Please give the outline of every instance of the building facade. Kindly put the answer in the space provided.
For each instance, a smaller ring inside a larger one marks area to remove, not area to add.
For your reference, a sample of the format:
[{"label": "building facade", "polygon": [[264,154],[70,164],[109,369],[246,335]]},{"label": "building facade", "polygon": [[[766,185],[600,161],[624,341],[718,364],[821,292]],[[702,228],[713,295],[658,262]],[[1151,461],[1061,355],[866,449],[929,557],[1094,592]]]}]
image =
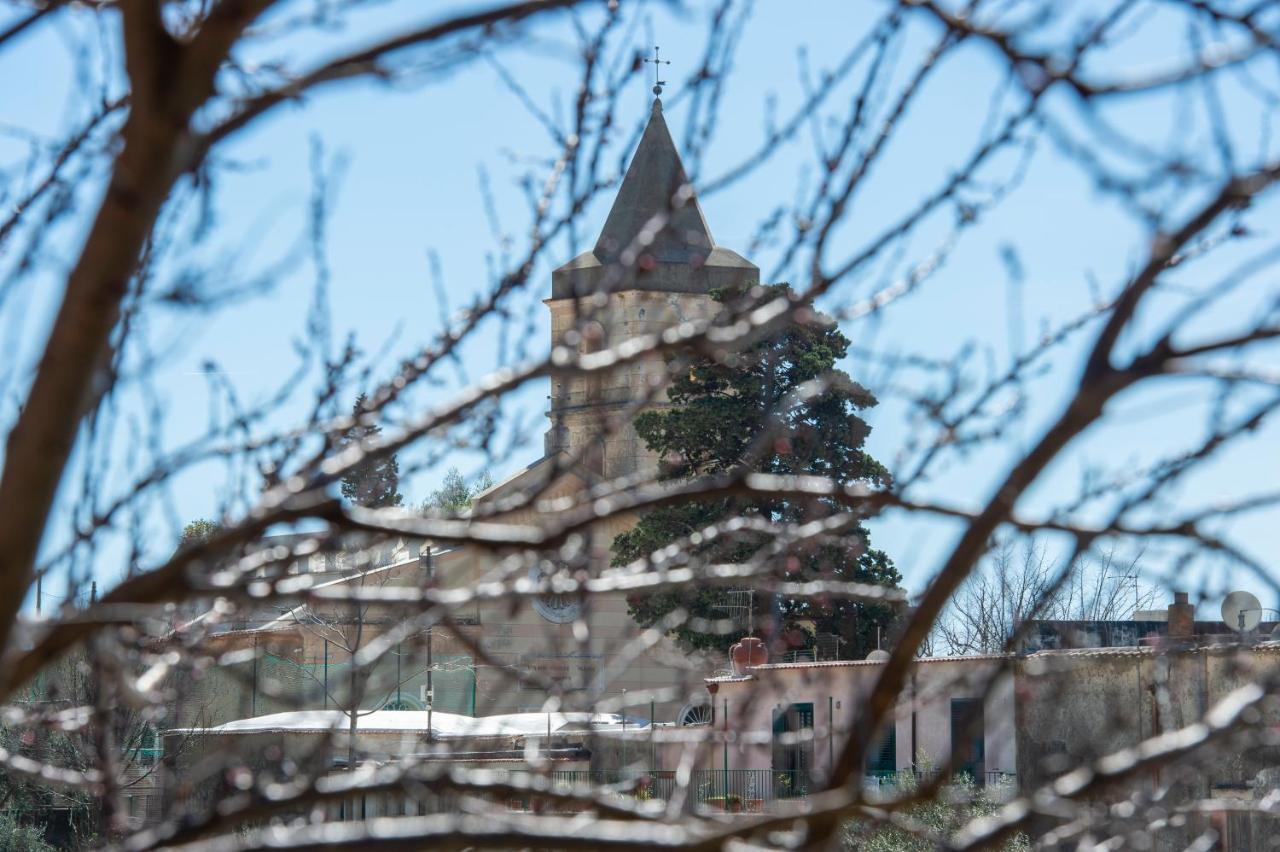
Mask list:
[{"label": "building facade", "polygon": [[884,729],[869,732],[859,716],[885,663],[875,660],[764,664],[706,681],[714,710],[713,727],[733,733],[731,745],[711,759],[729,769],[768,769],[778,773],[792,773],[807,783],[819,783],[828,778],[850,736],[871,741],[864,773],[872,783],[894,783],[899,774],[963,773],[979,784],[1011,782],[1017,765],[1012,657],[992,656],[922,658],[916,661],[907,688]]},{"label": "building facade", "polygon": [[[358,611],[309,607],[238,615],[234,621],[209,622],[209,640],[226,662],[187,686],[192,697],[174,712],[173,726],[213,726],[246,717],[293,710],[345,707],[353,701],[363,709],[436,710],[478,716],[559,709],[588,711],[604,701],[664,721],[691,720],[706,701],[702,680],[716,661],[683,652],[664,639],[633,655],[633,642],[639,635],[623,593],[601,593],[584,600],[550,593],[514,607],[509,600],[479,601],[452,614],[451,620],[397,645],[359,685],[351,681],[350,656],[401,618],[394,608],[366,607]],[[759,269],[737,254],[715,243],[667,127],[660,101],[655,100],[645,129],[595,245],[553,272],[549,300],[552,344],[585,355],[712,316],[718,311],[712,291],[756,285]],[[642,445],[631,424],[638,411],[664,405],[665,361],[657,353],[606,372],[552,379],[543,456],[475,498],[471,516],[501,523],[554,526],[564,505],[583,501],[593,488],[628,477],[654,475],[659,460]],[[445,546],[404,540],[324,546],[294,567],[318,584],[382,584],[467,590],[486,580],[516,580],[503,560],[527,555],[513,549]],[[612,539],[635,519],[618,515],[585,530],[582,550],[592,570],[609,564]]]},{"label": "building facade", "polygon": [[[757,285],[759,270],[738,254],[715,243],[667,127],[660,100],[655,100],[648,122],[595,246],[553,272],[550,299],[552,345],[585,356],[635,339],[659,335],[686,322],[711,319],[719,308],[712,291]],[[523,607],[477,605],[470,628],[484,659],[477,660],[475,712],[482,714],[542,709],[549,696],[545,687],[513,676],[526,672],[563,687],[572,709],[586,709],[601,700],[635,701],[631,709],[647,714],[651,705],[659,721],[687,720],[702,701],[702,678],[714,663],[708,657],[683,653],[665,638],[635,656],[623,653],[639,635],[624,594],[605,592],[583,599],[548,594]],[[654,353],[602,374],[552,379],[543,456],[478,497],[471,514],[494,520],[547,526],[556,523],[555,506],[583,500],[592,489],[630,477],[652,477],[660,461],[642,443],[631,424],[637,412],[664,405],[667,363]],[[500,570],[504,551],[466,547],[439,553],[434,560],[440,583],[465,587]],[[612,539],[634,523],[634,517],[616,515],[583,533],[584,564],[597,568],[610,564]]]}]

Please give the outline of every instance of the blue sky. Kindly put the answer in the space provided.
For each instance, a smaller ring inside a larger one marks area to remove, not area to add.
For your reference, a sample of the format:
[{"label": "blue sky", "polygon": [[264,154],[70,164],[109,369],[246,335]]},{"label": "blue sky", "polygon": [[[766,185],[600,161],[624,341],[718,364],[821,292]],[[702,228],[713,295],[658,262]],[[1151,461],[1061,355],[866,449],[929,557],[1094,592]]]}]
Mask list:
[{"label": "blue sky", "polygon": [[[384,353],[373,374],[382,377],[440,327],[429,257],[437,257],[449,303],[454,310],[489,284],[494,241],[480,185],[485,173],[502,228],[520,246],[529,219],[518,181],[543,166],[552,146],[492,65],[480,60],[446,76],[390,86],[373,83],[342,84],[278,112],[223,148],[224,170],[214,197],[215,224],[206,238],[160,274],[175,277],[184,263],[209,262],[233,279],[251,277],[293,249],[306,228],[313,140],[321,137],[335,192],[326,256],[335,341],[351,335],[367,354]],[[1042,139],[1030,155],[1025,176],[1010,197],[959,243],[938,274],[882,317],[845,325],[856,346],[949,360],[970,344],[998,371],[1049,327],[1088,308],[1095,285],[1108,294],[1144,255],[1146,232]],[[146,330],[153,351],[163,353],[155,391],[167,418],[163,440],[175,446],[201,429],[211,404],[203,364],[215,361],[245,400],[265,395],[289,377],[294,342],[304,335],[316,268],[305,261],[258,294],[223,307],[214,317],[172,309],[154,313]],[[993,53],[975,45],[958,52],[925,87],[835,238],[829,259],[834,265],[936,186],[974,146],[1003,70]],[[873,20],[863,4],[761,2],[746,27],[712,140],[694,180],[706,184],[760,145],[769,98],[786,114],[801,95],[799,48],[815,76],[833,65]],[[1026,512],[1045,510],[1070,498],[1089,465],[1121,470],[1194,443],[1203,433],[1206,388],[1172,381],[1119,399],[1108,425],[1079,440],[1026,501]],[[52,136],[79,122],[76,69],[67,57],[68,34],[88,31],[88,17],[37,29],[0,61],[0,123]],[[953,460],[925,494],[968,508],[982,504],[1010,458],[1055,415],[1076,372],[1087,329],[1036,382],[1027,414],[1010,436],[991,449]],[[812,139],[803,133],[748,179],[701,199],[716,241],[745,253],[761,221],[814,180]],[[680,81],[697,66],[708,16],[700,5],[683,14],[649,3],[626,36],[641,51],[657,40],[668,59],[667,117],[678,143],[686,141]],[[1261,490],[1280,478],[1275,426],[1253,435],[1184,486],[1167,512]],[[568,30],[560,22],[495,55],[542,108],[553,113],[572,99],[575,80]],[[957,533],[953,525],[892,516],[874,522],[875,542],[895,558],[912,590],[920,589]],[[12,364],[28,371],[57,290],[57,278],[46,274],[0,309],[0,327]],[[1107,111],[1149,139],[1197,151],[1212,141],[1172,98],[1126,99]],[[893,389],[908,378],[851,363],[851,370],[885,400],[870,416],[872,453],[891,464],[913,433],[909,410]],[[159,553],[182,520],[212,513],[228,485],[223,472],[209,465],[175,482],[152,532]],[[389,3],[375,7],[344,35],[308,35],[287,42],[291,56],[314,56],[424,17],[419,4]],[[1178,56],[1176,33],[1155,21],[1115,57],[1111,71],[1157,67]],[[497,365],[498,332],[487,326],[466,350],[463,376],[412,397],[413,405],[430,405]],[[492,471],[499,478],[539,456],[546,388],[538,385],[503,406],[536,424],[531,441]],[[1250,160],[1270,143],[1255,103],[1226,92],[1232,131]],[[1280,541],[1272,513],[1259,513],[1235,520],[1230,527],[1255,557],[1269,563]],[[648,82],[641,76],[625,91],[613,158],[622,163],[624,140],[649,111]],[[1241,290],[1201,328],[1238,327],[1267,295],[1257,288]],[[513,303],[533,323],[538,344],[545,347],[549,265],[538,270],[539,289]],[[595,240],[609,193],[582,218],[578,246],[557,244],[548,259],[563,262]],[[949,223],[930,221],[904,250],[905,263],[926,257]],[[903,74],[936,33],[920,24],[898,58]],[[411,478],[404,489],[413,503],[427,496],[448,463]],[[836,310],[870,291],[873,279],[848,282],[824,306]],[[1013,246],[1026,281],[1014,300],[1002,256]],[[1254,580],[1213,574],[1179,581],[1216,587]],[[1143,563],[1152,577],[1165,575],[1171,556],[1151,553]],[[10,163],[22,148],[11,132],[0,138],[0,156]],[[765,245],[751,256],[766,273],[777,263],[775,249]],[[473,473],[483,460],[460,452],[452,461]],[[1207,276],[1227,269],[1229,257],[1188,274]],[[13,389],[5,386],[0,418],[12,417]],[[1060,96],[1052,109],[1071,122],[1071,106]],[[90,204],[100,187],[90,178],[80,198]],[[999,162],[993,174],[1013,174],[1012,158]],[[78,239],[70,228],[58,240],[68,250]]]}]

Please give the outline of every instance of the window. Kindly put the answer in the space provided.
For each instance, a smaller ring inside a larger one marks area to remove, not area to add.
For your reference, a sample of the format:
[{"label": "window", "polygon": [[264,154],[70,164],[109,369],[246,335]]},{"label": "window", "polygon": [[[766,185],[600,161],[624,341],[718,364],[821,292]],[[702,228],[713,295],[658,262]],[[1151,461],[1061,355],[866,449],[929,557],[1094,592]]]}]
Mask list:
[{"label": "window", "polygon": [[701,704],[687,704],[678,715],[678,724],[682,726],[705,725],[711,724],[713,715],[711,705],[703,703]]},{"label": "window", "polygon": [[897,772],[896,757],[896,726],[891,722],[889,727],[875,747],[870,753],[867,768],[868,773],[874,775],[884,775],[893,774]]},{"label": "window", "polygon": [[133,758],[138,764],[146,766],[152,765],[158,761],[162,753],[161,743],[155,727],[150,724],[144,724],[136,735],[136,745]]}]

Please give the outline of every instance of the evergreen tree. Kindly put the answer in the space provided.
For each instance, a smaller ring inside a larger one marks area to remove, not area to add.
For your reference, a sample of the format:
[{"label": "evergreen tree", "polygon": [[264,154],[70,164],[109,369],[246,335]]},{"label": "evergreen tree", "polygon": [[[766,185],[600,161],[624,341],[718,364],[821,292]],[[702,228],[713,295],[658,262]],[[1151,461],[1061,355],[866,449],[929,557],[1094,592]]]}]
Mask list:
[{"label": "evergreen tree", "polygon": [[[862,449],[870,428],[856,413],[876,405],[874,397],[835,366],[846,353],[850,341],[827,318],[819,317],[791,326],[724,359],[693,355],[692,367],[675,375],[667,391],[671,407],[640,414],[634,423],[638,436],[663,458],[663,479],[686,479],[747,466],[751,471],[783,475],[820,475],[842,485],[859,482],[882,487],[890,479],[885,468]],[[829,500],[748,500],[737,497],[662,507],[647,513],[634,528],[614,538],[614,565],[623,565],[728,517],[743,515],[778,523],[802,523],[831,514],[837,508]],[[888,628],[896,616],[891,607],[847,600],[755,596],[755,624],[771,623],[792,647],[809,643],[814,633],[833,633],[842,639],[842,656],[860,656],[875,648],[877,628]],[[895,588],[902,578],[885,553],[871,549],[865,529],[859,527],[835,539],[798,543],[789,550],[787,579],[797,581],[821,579],[873,583]],[[726,588],[707,586],[690,591],[631,597],[631,616],[647,628],[675,609],[684,606],[695,619],[725,620]],[[760,534],[723,535],[692,549],[702,557],[716,561],[745,562],[769,540]],[[673,633],[685,649],[726,649],[744,633],[705,632],[705,626],[687,622]],[[822,393],[799,402],[790,394],[813,379],[829,382]],[[764,288],[761,298],[771,299],[788,292],[787,284]],[[779,425],[773,441],[760,444],[770,417]],[[743,294],[719,292],[712,295],[722,303]]]},{"label": "evergreen tree", "polygon": [[[365,459],[342,478],[341,489],[343,496],[353,504],[369,508],[395,507],[402,504],[402,496],[398,489],[399,467],[395,453],[375,459]],[[340,446],[345,448],[354,444],[367,444],[374,441],[382,430],[378,425],[357,422],[341,437]],[[367,413],[365,408],[366,396],[362,394],[356,399],[353,409],[353,415],[357,420]]]}]

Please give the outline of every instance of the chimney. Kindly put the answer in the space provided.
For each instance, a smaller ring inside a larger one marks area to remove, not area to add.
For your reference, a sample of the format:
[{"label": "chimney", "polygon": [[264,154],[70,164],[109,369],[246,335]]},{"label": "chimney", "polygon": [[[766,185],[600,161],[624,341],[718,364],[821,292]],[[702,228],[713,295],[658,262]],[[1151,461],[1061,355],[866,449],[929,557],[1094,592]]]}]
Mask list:
[{"label": "chimney", "polygon": [[1167,635],[1171,638],[1190,638],[1194,633],[1195,606],[1189,602],[1188,593],[1179,591],[1174,591],[1174,601],[1168,608],[1168,622]]}]

